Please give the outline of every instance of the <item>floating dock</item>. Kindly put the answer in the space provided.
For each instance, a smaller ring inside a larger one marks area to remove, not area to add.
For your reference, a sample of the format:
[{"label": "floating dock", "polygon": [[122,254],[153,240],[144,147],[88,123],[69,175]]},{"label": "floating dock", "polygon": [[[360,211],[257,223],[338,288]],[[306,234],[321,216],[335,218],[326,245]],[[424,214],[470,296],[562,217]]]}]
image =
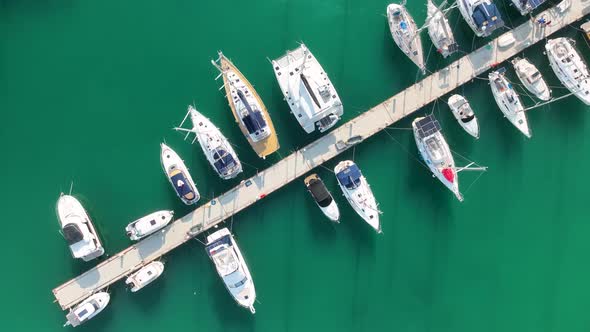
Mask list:
[{"label": "floating dock", "polygon": [[[164,230],[153,235],[110,257],[93,268],[57,287],[53,291],[55,299],[64,310],[70,308],[95,292],[105,288],[150,262],[159,258],[199,234],[215,226],[301,176],[356,144],[364,140],[457,88],[559,30],[577,21],[590,12],[590,1],[570,1],[571,6],[564,10],[557,6],[540,13],[525,23],[491,41],[479,49],[459,59],[448,66],[434,73],[353,119],[252,177],[225,193],[170,224]],[[514,39],[514,43],[500,47],[498,41],[507,40],[510,33]],[[535,22],[542,17],[552,22],[550,26],[541,26]]]}]

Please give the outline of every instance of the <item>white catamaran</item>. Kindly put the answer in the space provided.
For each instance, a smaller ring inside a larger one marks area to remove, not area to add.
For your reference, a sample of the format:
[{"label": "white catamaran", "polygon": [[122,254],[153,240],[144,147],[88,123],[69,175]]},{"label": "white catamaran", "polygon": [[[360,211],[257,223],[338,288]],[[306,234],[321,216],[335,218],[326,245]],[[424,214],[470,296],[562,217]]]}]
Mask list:
[{"label": "white catamaran", "polygon": [[573,45],[573,41],[567,38],[562,38],[550,39],[545,46],[546,52],[551,66],[556,75],[565,87],[587,105],[590,105],[590,76],[587,65]]},{"label": "white catamaran", "polygon": [[85,261],[89,261],[98,257],[104,254],[104,250],[98,234],[94,226],[92,221],[86,211],[78,200],[74,197],[70,195],[65,195],[62,193],[57,203],[57,213],[61,226],[62,233],[68,244],[73,257],[80,258]]},{"label": "white catamaran", "polygon": [[284,97],[297,121],[307,133],[312,133],[317,128],[320,132],[324,132],[334,126],[340,119],[343,114],[343,106],[334,86],[319,62],[305,45],[301,44],[299,48],[289,51],[283,56],[272,61],[274,72]]},{"label": "white catamaran", "polygon": [[437,49],[438,52],[445,58],[456,52],[459,48],[447,18],[440,8],[443,6],[437,7],[432,0],[427,0],[427,17],[426,21],[427,23],[428,33],[433,44]]},{"label": "white catamaran", "polygon": [[412,62],[413,61],[424,74],[426,69],[424,61],[423,49],[420,35],[416,23],[405,6],[405,1],[401,4],[397,4],[393,3],[387,6],[387,15],[390,31],[393,39],[396,44]]},{"label": "white catamaran", "polygon": [[527,137],[530,138],[531,134],[524,108],[519,96],[514,89],[511,83],[506,78],[504,75],[505,69],[501,68],[500,70],[491,72],[489,75],[490,86],[495,100],[498,106],[507,119],[520,131]]},{"label": "white catamaran", "polygon": [[[192,106],[189,106],[187,114],[179,126],[174,129],[177,130],[187,132],[187,137],[191,133],[195,134],[195,140],[198,140],[204,154],[210,164],[221,178],[225,180],[235,178],[242,170],[242,166],[235,151],[227,139],[215,125]],[[193,125],[192,129],[181,128],[189,115]]]}]

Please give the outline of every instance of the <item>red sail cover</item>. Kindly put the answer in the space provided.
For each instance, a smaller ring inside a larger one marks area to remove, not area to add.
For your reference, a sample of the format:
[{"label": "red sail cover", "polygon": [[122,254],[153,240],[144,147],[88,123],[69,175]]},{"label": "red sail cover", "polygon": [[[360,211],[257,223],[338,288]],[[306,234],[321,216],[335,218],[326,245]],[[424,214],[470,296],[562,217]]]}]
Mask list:
[{"label": "red sail cover", "polygon": [[455,177],[453,170],[450,168],[444,168],[442,171],[443,176],[450,182],[453,183],[454,181],[454,175]]}]

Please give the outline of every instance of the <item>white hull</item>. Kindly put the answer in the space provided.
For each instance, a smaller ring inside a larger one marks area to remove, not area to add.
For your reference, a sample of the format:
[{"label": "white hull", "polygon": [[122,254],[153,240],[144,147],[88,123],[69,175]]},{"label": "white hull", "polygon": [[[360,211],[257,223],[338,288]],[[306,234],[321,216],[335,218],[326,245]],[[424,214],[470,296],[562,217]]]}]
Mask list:
[{"label": "white hull", "polygon": [[297,121],[307,133],[311,133],[317,129],[323,133],[335,125],[343,114],[343,108],[342,103],[329,77],[315,57],[305,45],[301,44],[299,48],[289,51],[283,56],[272,61],[274,72],[284,97]]},{"label": "white hull", "polygon": [[551,99],[551,92],[548,87],[545,81],[536,67],[525,58],[516,58],[511,60],[518,78],[525,88],[537,98],[544,101],[547,101]]},{"label": "white hull", "polygon": [[438,52],[445,58],[457,51],[458,47],[454,35],[450,26],[448,20],[438,7],[431,0],[427,0],[427,12],[428,32],[430,38],[433,44],[437,49]]},{"label": "white hull", "polygon": [[425,67],[423,51],[421,39],[418,29],[414,20],[405,7],[405,6],[393,3],[387,6],[387,16],[390,30],[393,40],[400,49],[413,63],[417,65],[420,70],[424,73],[425,71]]},{"label": "white hull", "polygon": [[[182,159],[178,155],[178,154],[165,144],[161,142],[161,161],[165,174],[178,197],[187,205],[195,204],[200,198],[198,190],[189,172]],[[184,175],[186,182],[181,185],[188,186],[192,192],[192,195],[181,195],[176,188],[177,188],[178,183],[174,183],[170,175],[172,172],[176,172],[178,170]]]},{"label": "white hull", "polygon": [[146,265],[140,269],[129,276],[125,281],[126,285],[130,286],[131,292],[136,292],[148,285],[154,281],[161,276],[164,270],[164,264],[158,261],[154,261]]},{"label": "white hull", "polygon": [[450,97],[448,101],[448,104],[455,118],[461,127],[469,134],[477,139],[478,139],[480,134],[478,122],[477,118],[474,113],[469,103],[463,96],[455,94]]},{"label": "white hull", "polygon": [[[350,189],[345,186],[337,177],[338,183],[344,195],[357,214],[378,233],[382,232],[379,215],[378,207],[373,193],[365,177],[361,173],[360,182],[356,188]],[[335,166],[334,171],[336,175],[348,167],[355,165],[353,161],[342,161]]]},{"label": "white hull", "polygon": [[173,211],[161,210],[163,211],[158,211],[145,216],[129,224],[125,229],[127,234],[131,240],[138,240],[142,238],[152,234],[157,231],[163,228],[169,224],[173,217],[174,213]]},{"label": "white hull", "polygon": [[[191,106],[189,106],[188,111],[190,115],[193,126],[192,130],[196,135],[198,141],[208,161],[213,168],[222,179],[230,179],[235,178],[238,174],[242,172],[242,166],[235,151],[225,136],[221,133],[219,129],[213,125],[209,119],[204,116]],[[217,161],[215,155],[220,149],[225,151],[232,158],[235,163],[233,167],[226,169],[219,169],[215,166]]]},{"label": "white hull", "polygon": [[74,327],[78,326],[93,318],[105,309],[108,304],[110,300],[110,295],[105,292],[100,292],[91,295],[87,298],[78,304],[73,308],[70,311],[66,316],[67,321],[64,326],[70,325]]},{"label": "white hull", "polygon": [[586,64],[578,51],[574,47],[571,40],[564,38],[557,38],[548,41],[545,47],[548,58],[551,66],[556,75],[564,86],[578,98],[587,105],[590,105],[590,75]]},{"label": "white hull", "polygon": [[66,236],[64,229],[65,225],[75,225],[83,237],[78,241],[69,245],[70,250],[74,258],[80,258],[85,261],[89,261],[98,257],[104,254],[104,250],[98,234],[94,226],[92,221],[86,211],[78,200],[72,196],[62,194],[58,200],[57,205],[57,213],[64,236]]},{"label": "white hull", "polygon": [[531,133],[528,125],[528,121],[522,104],[518,95],[511,85],[503,75],[496,71],[492,71],[489,75],[490,86],[495,100],[498,106],[506,118],[520,131],[527,137],[531,138]]},{"label": "white hull", "polygon": [[339,209],[335,201],[333,201],[326,207],[322,207],[318,205],[318,206],[327,218],[331,219],[330,220],[338,223],[339,222],[340,214]]}]

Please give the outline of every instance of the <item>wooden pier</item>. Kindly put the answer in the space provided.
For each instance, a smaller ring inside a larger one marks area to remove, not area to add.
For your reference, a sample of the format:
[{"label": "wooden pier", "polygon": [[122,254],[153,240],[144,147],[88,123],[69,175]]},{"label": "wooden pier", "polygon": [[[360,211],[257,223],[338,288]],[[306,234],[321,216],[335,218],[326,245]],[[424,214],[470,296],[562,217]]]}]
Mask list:
[{"label": "wooden pier", "polygon": [[[538,14],[525,23],[505,33],[479,49],[459,59],[448,66],[426,77],[421,81],[411,86],[292,154],[225,193],[172,223],[161,232],[155,234],[114,255],[83,274],[57,287],[53,291],[56,300],[64,311],[73,306],[93,293],[105,288],[146,264],[157,259],[202,232],[218,224],[303,175],[315,167],[336,156],[350,147],[402,119],[471,80],[559,30],[577,21],[590,12],[590,0],[570,0],[571,6],[564,10],[556,6]],[[498,46],[498,40],[505,40],[508,35],[514,37],[515,42],[502,48]],[[541,26],[535,22],[540,16],[553,23],[549,26]]]}]

